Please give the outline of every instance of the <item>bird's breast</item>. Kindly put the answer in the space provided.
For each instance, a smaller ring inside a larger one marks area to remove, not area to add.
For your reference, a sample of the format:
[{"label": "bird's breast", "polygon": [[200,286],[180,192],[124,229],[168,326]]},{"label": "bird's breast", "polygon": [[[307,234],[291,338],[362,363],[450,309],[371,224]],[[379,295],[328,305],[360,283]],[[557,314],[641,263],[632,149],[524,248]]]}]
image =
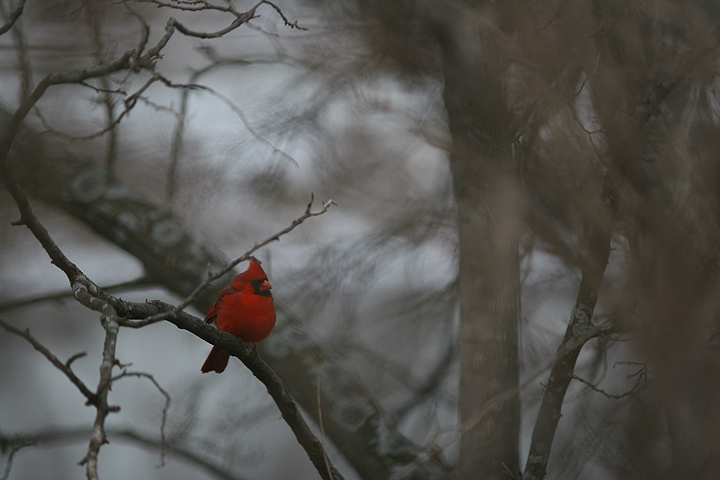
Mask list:
[{"label": "bird's breast", "polygon": [[249,294],[240,292],[223,297],[219,303],[217,310],[216,324],[219,329],[227,332],[247,342],[259,342],[267,337],[275,325],[276,317],[272,297]]}]

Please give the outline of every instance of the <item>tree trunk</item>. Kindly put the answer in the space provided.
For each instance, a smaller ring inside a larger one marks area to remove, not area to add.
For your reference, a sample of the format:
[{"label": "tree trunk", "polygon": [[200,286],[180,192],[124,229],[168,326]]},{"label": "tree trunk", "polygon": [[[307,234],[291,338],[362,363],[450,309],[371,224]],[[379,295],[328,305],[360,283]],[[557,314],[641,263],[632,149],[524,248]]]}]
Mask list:
[{"label": "tree trunk", "polygon": [[444,59],[443,69],[445,84],[444,97],[453,145],[451,157],[455,195],[458,211],[460,308],[460,418],[462,431],[457,478],[505,479],[518,473],[519,406],[518,323],[520,316],[520,293],[518,244],[522,229],[523,202],[511,146],[516,135],[501,79],[505,67],[500,44],[482,24],[474,21],[473,10],[456,7],[449,11],[444,23],[435,24]]},{"label": "tree trunk", "polygon": [[[458,470],[458,478],[500,479],[518,471],[519,402],[517,393],[518,383],[518,347],[519,291],[518,236],[520,224],[513,183],[500,177],[488,191],[484,191],[487,201],[481,203],[476,195],[457,197],[458,209],[460,302],[460,415],[462,432]],[[462,174],[456,173],[456,184],[462,180]]]}]

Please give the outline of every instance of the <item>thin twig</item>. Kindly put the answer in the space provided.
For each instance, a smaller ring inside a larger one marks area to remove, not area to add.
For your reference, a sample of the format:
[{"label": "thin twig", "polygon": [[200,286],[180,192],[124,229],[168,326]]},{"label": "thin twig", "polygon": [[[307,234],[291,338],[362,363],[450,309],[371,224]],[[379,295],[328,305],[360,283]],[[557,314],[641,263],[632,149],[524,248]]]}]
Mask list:
[{"label": "thin twig", "polygon": [[232,14],[236,17],[228,26],[216,32],[211,33],[194,31],[186,27],[182,24],[176,21],[174,23],[175,28],[184,35],[194,37],[205,39],[219,38],[231,32],[256,17],[255,12],[257,8],[265,2],[261,1],[245,12],[239,12],[231,2],[224,6],[215,5],[208,2],[189,4],[189,2],[179,2],[172,4],[154,0],[149,0],[149,3],[154,3],[161,7],[167,7],[178,10],[188,10],[192,11],[209,10],[214,10]]},{"label": "thin twig", "polygon": [[208,86],[199,84],[177,84],[172,82],[161,75],[158,74],[158,79],[165,83],[168,87],[175,88],[199,90],[205,91],[213,95],[227,105],[238,117],[249,132],[258,140],[272,150],[273,154],[279,154],[288,159],[297,167],[299,163],[291,156],[282,150],[276,147],[256,130],[252,125],[242,110],[234,102],[224,95],[216,90]]},{"label": "thin twig", "polygon": [[[118,130],[114,129],[115,107],[116,105],[113,96],[110,92],[110,81],[107,76],[99,77],[99,81],[104,91],[101,95],[102,102],[105,108],[105,114],[109,132],[110,134],[107,139],[106,156],[105,160],[110,176],[114,177],[114,165],[117,157],[118,139]],[[102,32],[102,26],[98,20],[97,9],[98,5],[94,2],[88,2],[85,6],[85,19],[90,31],[90,40],[94,50],[93,54],[96,64],[101,65],[106,63],[106,57],[103,52],[104,46]],[[138,54],[143,49],[138,49]]]},{"label": "thin twig", "polygon": [[[16,434],[11,437],[0,433],[0,448],[17,448],[17,446],[69,442],[87,438],[92,432],[88,427],[70,427],[66,428],[52,428],[42,431],[24,434]],[[178,443],[169,442],[166,447],[168,453],[205,471],[216,478],[226,480],[243,480],[243,478],[232,471],[212,462],[208,456],[199,453],[200,449],[195,447],[186,447]],[[116,439],[134,443],[143,447],[160,450],[161,446],[160,440],[131,429],[120,429],[110,427],[106,429],[106,433]]]},{"label": "thin twig", "polygon": [[332,205],[338,205],[332,199],[324,202],[321,209],[316,211],[312,211],[312,207],[315,195],[311,194],[311,199],[306,208],[305,212],[288,226],[254,245],[243,254],[232,261],[224,268],[215,274],[209,275],[207,279],[196,287],[186,299],[173,309],[153,315],[138,321],[123,320],[120,325],[134,328],[138,328],[172,318],[189,306],[205,288],[207,288],[214,281],[222,277],[235,268],[238,264],[251,258],[252,254],[259,249],[274,241],[279,241],[280,237],[290,232],[309,218],[324,215]]},{"label": "thin twig", "polygon": [[263,0],[261,3],[267,4],[273,7],[283,20],[286,26],[300,30],[306,31],[309,29],[298,25],[297,20],[294,22],[290,22],[287,18],[282,11],[279,6],[278,6],[272,2],[267,0]]},{"label": "thin twig", "polygon": [[18,4],[16,7],[7,17],[6,23],[0,27],[0,35],[7,33],[14,25],[20,17],[22,15],[26,0],[19,0]]},{"label": "thin twig", "polygon": [[157,467],[161,467],[165,465],[166,439],[165,430],[167,419],[167,415],[171,402],[171,398],[168,392],[160,386],[160,385],[152,375],[142,372],[131,372],[123,371],[122,373],[112,378],[112,383],[122,378],[131,377],[145,378],[151,381],[157,389],[165,398],[165,405],[162,410],[161,416],[160,437],[160,463]]},{"label": "thin twig", "polygon": [[[49,134],[61,138],[76,141],[81,141],[94,139],[102,136],[109,132],[111,133],[115,131],[115,127],[125,118],[136,105],[139,99],[147,103],[151,102],[144,97],[141,94],[146,91],[150,86],[159,79],[154,76],[148,80],[135,92],[123,100],[125,108],[119,115],[113,117],[110,112],[110,108],[108,106],[108,121],[106,126],[100,130],[83,136],[76,136],[63,133],[51,127],[43,116],[37,111],[38,117],[46,130],[37,132],[41,134]],[[90,86],[83,82],[81,84],[85,86]],[[91,86],[89,88],[96,88]],[[99,89],[106,91],[106,89]]]},{"label": "thin twig", "polygon": [[254,8],[238,17],[228,26],[216,32],[209,33],[207,32],[200,32],[189,29],[182,24],[178,22],[175,23],[176,28],[182,33],[187,36],[195,37],[205,39],[209,39],[221,37],[229,33],[256,17],[254,13],[254,9],[257,8],[257,4]]},{"label": "thin twig", "polygon": [[[227,59],[219,58],[210,47],[202,47],[198,49],[211,63],[199,69],[193,70],[187,85],[181,88],[179,112],[175,112],[177,120],[172,140],[167,177],[166,203],[171,204],[174,198],[177,181],[177,173],[183,148],[184,136],[188,115],[189,94],[194,90],[191,86],[197,83],[198,79],[219,67],[235,65],[252,65],[258,63],[274,63],[287,61],[287,57],[279,55],[276,59],[261,57],[257,59],[249,59],[235,58]],[[279,152],[288,158],[297,166],[297,162],[288,154],[277,149],[274,145],[270,145],[273,152]],[[257,139],[266,144],[270,143],[263,137],[259,137],[254,129],[249,130]],[[248,22],[247,27],[252,28],[252,24]],[[248,120],[242,115],[240,119]],[[244,123],[247,128],[248,122]]]},{"label": "thin twig", "polygon": [[323,454],[327,471],[329,477],[332,478],[332,474],[327,454],[324,448],[324,441],[325,437],[323,419],[322,413],[321,398],[321,384],[319,379],[317,385],[317,394],[318,416],[318,422],[320,427],[321,435],[320,441],[323,448]]},{"label": "thin twig", "polygon": [[0,12],[7,21],[6,26],[13,24],[15,28],[12,28],[12,35],[18,61],[18,68],[20,72],[21,83],[20,98],[20,102],[24,101],[30,93],[32,86],[32,71],[28,51],[27,41],[19,20],[20,15],[26,0],[21,0],[14,11],[10,13],[7,12],[5,4],[0,1]]},{"label": "thin twig", "polygon": [[0,319],[0,327],[4,328],[8,332],[23,338],[31,344],[35,350],[39,352],[44,356],[74,384],[85,398],[89,404],[95,404],[96,400],[96,394],[91,391],[75,374],[70,367],[71,362],[79,358],[79,354],[74,355],[65,363],[63,363],[43,345],[32,336],[28,330],[22,331],[5,322]]},{"label": "thin twig", "polygon": [[573,374],[572,378],[588,386],[592,390],[603,395],[608,398],[613,399],[621,399],[634,394],[643,382],[647,382],[647,366],[643,365],[639,370],[627,376],[628,379],[635,377],[637,377],[636,382],[630,390],[620,394],[613,394],[609,393],[605,390],[598,387],[594,384],[578,376]]},{"label": "thin twig", "polygon": [[17,452],[23,448],[34,445],[34,443],[24,441],[20,441],[13,444],[10,450],[2,477],[0,477],[0,480],[6,480],[9,478],[10,472],[12,468],[12,464],[14,457]]},{"label": "thin twig", "polygon": [[[35,297],[13,300],[0,304],[0,313],[11,310],[28,306],[33,304],[46,302],[59,301],[74,298],[72,291],[63,291],[57,293],[42,295]],[[143,276],[136,279],[131,280],[105,286],[101,288],[107,292],[114,292],[138,288],[139,287],[145,287],[156,284],[156,281],[147,276]]]},{"label": "thin twig", "polygon": [[[225,6],[212,4],[206,1],[198,2],[183,1],[165,2],[161,0],[138,0],[145,3],[151,3],[155,4],[159,7],[164,7],[176,10],[189,11],[194,11],[213,10],[230,13],[236,16],[236,21],[225,29],[227,33],[238,26],[231,28],[235,22],[239,22],[240,19],[250,15],[250,18],[245,18],[245,22],[255,17],[255,12],[260,5],[266,4],[271,6],[281,17],[286,26],[297,29],[307,31],[308,28],[300,26],[297,21],[291,23],[279,7],[273,2],[266,0],[262,0],[247,11],[242,13],[236,10],[232,4]],[[214,38],[222,35],[204,33],[187,31],[187,33],[178,28],[178,30],[187,35],[203,38]]]}]

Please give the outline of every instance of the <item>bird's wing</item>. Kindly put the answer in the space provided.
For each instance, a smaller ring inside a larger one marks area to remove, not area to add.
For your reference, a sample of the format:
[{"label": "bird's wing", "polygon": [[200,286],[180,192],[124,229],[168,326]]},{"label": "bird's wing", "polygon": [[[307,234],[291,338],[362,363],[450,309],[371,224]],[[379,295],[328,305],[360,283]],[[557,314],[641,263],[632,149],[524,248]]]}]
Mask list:
[{"label": "bird's wing", "polygon": [[208,323],[214,324],[217,316],[217,309],[222,299],[226,296],[236,292],[236,290],[229,286],[228,286],[219,292],[217,301],[212,305],[206,316],[204,320],[207,324]]}]

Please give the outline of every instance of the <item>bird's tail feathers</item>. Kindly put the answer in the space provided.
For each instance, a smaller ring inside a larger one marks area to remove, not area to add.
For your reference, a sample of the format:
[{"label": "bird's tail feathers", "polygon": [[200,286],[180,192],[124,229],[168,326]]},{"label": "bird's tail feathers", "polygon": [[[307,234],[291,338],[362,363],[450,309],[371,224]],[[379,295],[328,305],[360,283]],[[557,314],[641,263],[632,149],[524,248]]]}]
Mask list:
[{"label": "bird's tail feathers", "polygon": [[225,369],[228,363],[229,359],[229,354],[220,348],[216,346],[214,346],[202,367],[201,370],[202,373],[206,373],[212,371],[219,373],[217,374],[222,373]]}]

